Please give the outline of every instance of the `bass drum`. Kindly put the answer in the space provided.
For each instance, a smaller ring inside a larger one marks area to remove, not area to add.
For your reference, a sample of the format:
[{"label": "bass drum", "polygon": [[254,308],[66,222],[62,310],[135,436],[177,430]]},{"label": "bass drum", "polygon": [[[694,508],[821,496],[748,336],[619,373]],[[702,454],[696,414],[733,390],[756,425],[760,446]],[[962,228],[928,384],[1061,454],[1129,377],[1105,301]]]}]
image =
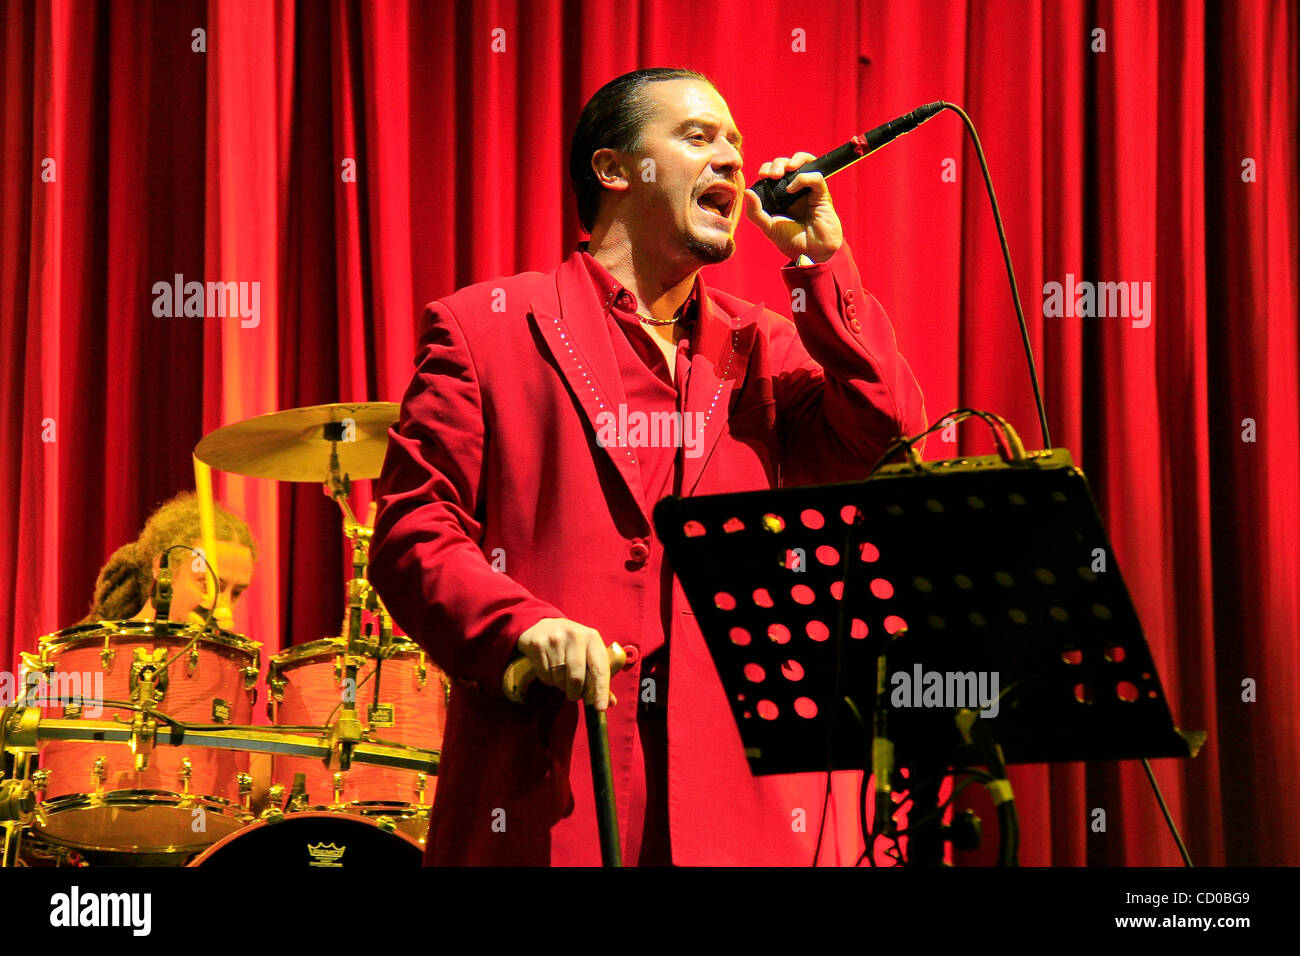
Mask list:
[{"label": "bass drum", "polygon": [[390,868],[415,868],[421,865],[424,851],[415,840],[398,830],[387,820],[373,821],[364,817],[335,812],[298,812],[276,819],[258,821],[224,838],[193,859],[188,865],[238,869],[248,873],[263,869],[354,868],[381,871]]}]

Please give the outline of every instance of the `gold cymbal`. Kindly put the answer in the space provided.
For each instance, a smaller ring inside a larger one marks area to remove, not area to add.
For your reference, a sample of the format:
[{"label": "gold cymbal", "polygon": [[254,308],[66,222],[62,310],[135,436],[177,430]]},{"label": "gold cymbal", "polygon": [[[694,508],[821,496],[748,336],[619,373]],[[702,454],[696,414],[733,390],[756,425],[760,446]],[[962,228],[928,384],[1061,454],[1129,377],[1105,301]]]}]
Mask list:
[{"label": "gold cymbal", "polygon": [[387,446],[387,428],[398,421],[399,404],[389,402],[339,403],[290,409],[251,418],[218,428],[201,439],[193,454],[214,469],[248,476],[284,481],[324,483],[329,479],[331,452],[337,452],[340,473],[355,480],[375,478],[380,475]]}]

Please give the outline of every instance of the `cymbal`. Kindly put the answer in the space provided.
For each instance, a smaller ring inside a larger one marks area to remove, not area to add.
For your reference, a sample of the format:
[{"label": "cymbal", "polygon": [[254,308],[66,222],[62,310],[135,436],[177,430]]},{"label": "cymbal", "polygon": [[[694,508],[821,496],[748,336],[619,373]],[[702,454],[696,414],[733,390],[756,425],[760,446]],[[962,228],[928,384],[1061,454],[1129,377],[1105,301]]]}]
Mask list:
[{"label": "cymbal", "polygon": [[337,451],[340,473],[355,480],[379,477],[387,447],[387,429],[399,419],[399,404],[388,402],[338,403],[290,409],[258,416],[218,428],[201,439],[194,452],[199,459],[215,469],[249,476],[283,481],[324,483],[329,479],[331,451]]}]

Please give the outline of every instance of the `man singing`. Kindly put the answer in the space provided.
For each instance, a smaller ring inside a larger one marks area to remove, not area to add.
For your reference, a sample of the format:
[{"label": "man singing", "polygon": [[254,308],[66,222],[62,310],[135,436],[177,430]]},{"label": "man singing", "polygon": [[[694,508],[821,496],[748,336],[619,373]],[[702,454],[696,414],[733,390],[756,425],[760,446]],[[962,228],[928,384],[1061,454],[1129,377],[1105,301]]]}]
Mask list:
[{"label": "man singing", "polygon": [[[823,776],[753,778],[704,640],[650,523],[653,505],[664,496],[720,493],[862,478],[891,438],[924,427],[922,395],[882,308],[864,291],[825,182],[816,172],[797,177],[791,188],[812,190],[783,216],[770,217],[744,185],[740,134],[721,95],[706,77],[685,69],[647,69],[620,76],[596,92],[581,113],[572,143],[570,171],[588,241],[550,274],[528,273],[471,286],[427,305],[416,365],[380,480],[371,576],[396,620],[455,680],[426,860],[429,864],[599,864],[600,856],[585,734],[579,731],[581,700],[606,710],[624,861],[644,865],[809,864],[824,785]],[[749,220],[791,261],[781,272],[791,293],[793,321],[706,285],[700,269],[731,256],[742,204]],[[542,683],[520,707],[501,696],[502,671],[519,654],[529,657]],[[761,165],[757,176],[779,178],[813,157],[802,152]],[[606,646],[616,640],[628,650],[628,666],[611,678]]]}]

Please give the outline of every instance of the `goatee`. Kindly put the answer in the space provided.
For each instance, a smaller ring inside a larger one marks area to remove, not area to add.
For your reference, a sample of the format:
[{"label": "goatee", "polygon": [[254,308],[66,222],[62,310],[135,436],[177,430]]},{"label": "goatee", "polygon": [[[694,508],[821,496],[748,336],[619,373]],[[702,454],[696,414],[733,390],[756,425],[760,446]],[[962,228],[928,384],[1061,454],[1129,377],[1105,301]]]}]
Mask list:
[{"label": "goatee", "polygon": [[730,258],[735,252],[735,243],[734,238],[730,238],[721,246],[705,241],[688,232],[686,238],[686,247],[694,255],[705,263],[716,264],[723,262]]}]

